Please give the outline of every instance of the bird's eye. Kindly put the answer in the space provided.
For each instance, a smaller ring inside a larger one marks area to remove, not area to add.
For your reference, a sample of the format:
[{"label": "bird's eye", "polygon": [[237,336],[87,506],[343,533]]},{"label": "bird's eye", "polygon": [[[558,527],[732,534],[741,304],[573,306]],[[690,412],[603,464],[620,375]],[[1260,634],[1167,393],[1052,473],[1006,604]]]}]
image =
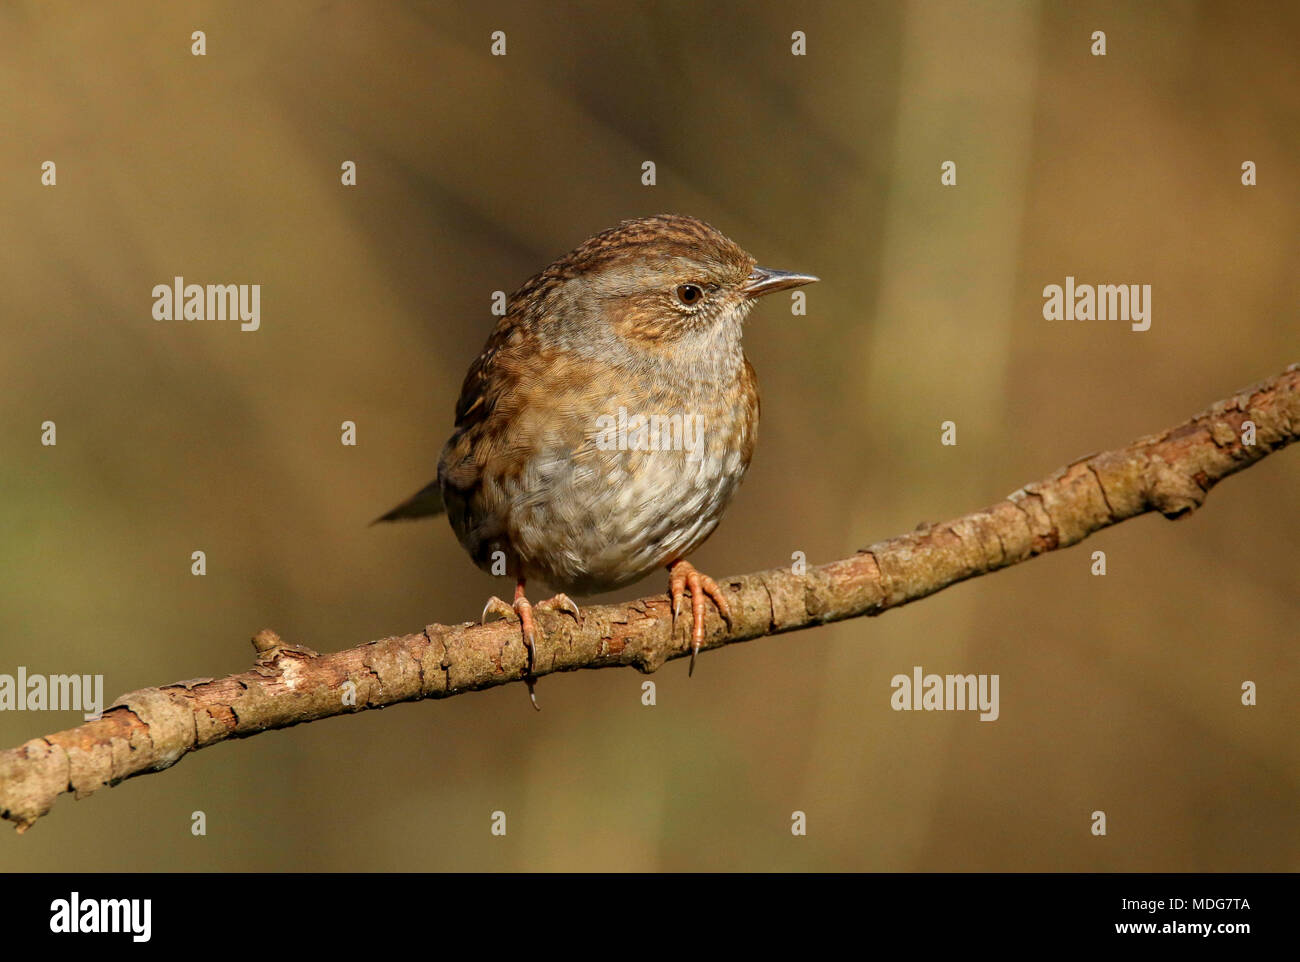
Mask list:
[{"label": "bird's eye", "polygon": [[688,307],[695,307],[703,297],[703,291],[700,286],[693,284],[681,284],[675,290],[675,294],[680,303]]}]

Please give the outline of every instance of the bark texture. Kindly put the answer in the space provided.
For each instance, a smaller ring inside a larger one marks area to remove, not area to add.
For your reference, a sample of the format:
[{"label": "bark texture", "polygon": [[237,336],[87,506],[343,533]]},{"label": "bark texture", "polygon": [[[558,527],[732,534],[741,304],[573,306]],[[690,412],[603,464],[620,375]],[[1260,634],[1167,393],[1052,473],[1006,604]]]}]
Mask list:
[{"label": "bark texture", "polygon": [[[718,581],[735,615],[729,630],[711,605],[703,650],[862,615],[874,615],[929,595],[955,583],[1078,543],[1095,531],[1153,510],[1176,519],[1198,508],[1215,483],[1296,440],[1300,429],[1300,363],[1228,398],[1181,424],[1117,449],[1082,458],[982,510],[872,545],[849,557],[798,573],[777,569]],[[136,775],[167,769],[189,752],[226,740],[333,716],[425,698],[440,698],[523,680],[528,660],[515,621],[486,624],[430,625],[415,633],[376,640],[328,655],[285,642],[268,629],[254,636],[255,665],[245,672],[217,679],[203,678],[127,693],[97,719],[0,753],[0,814],[25,832],[66,792],[82,797]],[[689,616],[674,622],[666,595],[656,595],[620,605],[589,606],[575,619],[566,613],[538,610],[538,677],[558,671],[629,666],[648,673],[689,652]]]}]

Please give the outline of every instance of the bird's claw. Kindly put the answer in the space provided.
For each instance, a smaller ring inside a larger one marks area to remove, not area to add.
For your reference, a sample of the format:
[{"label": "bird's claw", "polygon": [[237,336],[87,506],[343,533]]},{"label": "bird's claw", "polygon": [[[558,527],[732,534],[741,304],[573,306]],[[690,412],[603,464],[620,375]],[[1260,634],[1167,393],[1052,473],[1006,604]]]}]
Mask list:
[{"label": "bird's claw", "polygon": [[537,711],[541,710],[536,698],[534,671],[537,659],[536,652],[536,635],[534,621],[532,616],[533,606],[521,594],[516,601],[516,606],[521,622],[523,638],[528,654],[528,662],[524,680],[527,686],[532,706]]},{"label": "bird's claw", "polygon": [[535,607],[540,610],[562,611],[571,615],[576,622],[580,622],[580,612],[578,606],[565,593],[557,593],[554,597],[540,602]]},{"label": "bird's claw", "polygon": [[[528,657],[525,679],[530,699],[535,710],[541,710],[536,698],[534,670],[536,662],[536,634],[534,621],[532,614],[534,608],[523,595],[521,590],[517,590],[513,606],[496,596],[490,597],[485,605],[481,618],[481,624],[486,624],[489,615],[495,615],[505,620],[518,619],[521,629],[521,635]],[[576,619],[576,607],[567,597],[563,598],[574,609]],[[539,608],[548,607],[547,602],[542,602],[535,606]]]},{"label": "bird's claw", "polygon": [[535,664],[536,654],[536,633],[533,615],[533,606],[526,598],[521,595],[515,600],[514,609],[518,616],[521,625],[523,640],[528,651],[529,659],[528,668],[530,675]]},{"label": "bird's claw", "polygon": [[670,594],[673,605],[673,626],[674,630],[683,595],[686,590],[690,590],[692,605],[692,646],[688,677],[693,674],[695,661],[703,641],[704,629],[704,600],[706,596],[712,599],[728,629],[732,629],[734,623],[729,605],[715,581],[697,570],[688,561],[680,560],[669,566],[670,580]]},{"label": "bird's claw", "polygon": [[481,617],[480,624],[486,624],[490,614],[506,620],[518,617],[514,607],[497,596],[491,596],[485,604]]}]

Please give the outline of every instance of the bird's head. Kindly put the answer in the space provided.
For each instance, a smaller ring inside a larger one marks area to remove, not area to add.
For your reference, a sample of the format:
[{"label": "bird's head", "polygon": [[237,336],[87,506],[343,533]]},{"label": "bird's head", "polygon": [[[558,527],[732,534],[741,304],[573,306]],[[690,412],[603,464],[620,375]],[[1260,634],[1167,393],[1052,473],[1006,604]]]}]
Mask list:
[{"label": "bird's head", "polygon": [[687,342],[711,340],[715,336],[731,337],[738,343],[741,324],[759,297],[817,281],[815,276],[760,267],[753,257],[712,226],[690,216],[665,214],[625,221],[589,239],[534,279],[516,297],[546,293],[548,324],[561,317],[564,335],[585,330],[595,341],[610,334],[635,348],[657,352],[677,349]]}]

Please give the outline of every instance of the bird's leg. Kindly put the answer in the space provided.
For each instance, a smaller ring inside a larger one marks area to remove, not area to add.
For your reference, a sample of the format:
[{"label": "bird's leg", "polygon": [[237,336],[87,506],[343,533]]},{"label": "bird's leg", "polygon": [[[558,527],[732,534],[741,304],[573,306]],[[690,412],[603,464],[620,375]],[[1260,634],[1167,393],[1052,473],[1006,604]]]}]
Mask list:
[{"label": "bird's leg", "polygon": [[[524,679],[534,708],[540,711],[535,694],[535,679],[533,672],[536,661],[536,635],[532,604],[525,598],[525,579],[522,575],[517,578],[513,605],[509,605],[498,597],[492,596],[485,605],[481,622],[485,622],[489,613],[497,614],[507,618],[514,613],[520,621],[523,641],[528,653],[527,671]],[[572,607],[573,603],[563,596],[557,596],[551,603],[562,597]],[[549,602],[543,602],[537,607],[550,606]]]},{"label": "bird's leg", "polygon": [[688,676],[693,674],[695,659],[702,643],[704,630],[704,599],[706,595],[712,599],[729,630],[733,623],[729,605],[715,581],[697,570],[687,560],[679,559],[668,566],[670,577],[670,595],[673,607],[673,625],[674,629],[680,608],[683,592],[688,589],[691,594],[693,622],[692,635],[692,653]]}]

